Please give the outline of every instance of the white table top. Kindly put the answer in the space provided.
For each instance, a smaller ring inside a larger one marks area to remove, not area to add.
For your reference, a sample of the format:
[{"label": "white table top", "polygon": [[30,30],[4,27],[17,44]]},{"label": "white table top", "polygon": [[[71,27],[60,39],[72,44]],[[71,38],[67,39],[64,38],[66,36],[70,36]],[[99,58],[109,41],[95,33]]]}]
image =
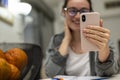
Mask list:
[{"label": "white table top", "polygon": [[109,79],[107,80],[120,80],[120,74],[116,74],[118,75],[114,75]]},{"label": "white table top", "polygon": [[[103,77],[91,76],[87,76],[83,77],[79,76],[81,77],[71,76],[66,76],[60,75],[62,76],[55,76],[58,78],[63,78],[65,80],[88,80],[95,79],[108,80],[120,80],[120,74],[115,75],[111,76],[113,77],[103,79],[105,78]],[[42,80],[54,80],[51,78],[47,79],[39,79]]]}]

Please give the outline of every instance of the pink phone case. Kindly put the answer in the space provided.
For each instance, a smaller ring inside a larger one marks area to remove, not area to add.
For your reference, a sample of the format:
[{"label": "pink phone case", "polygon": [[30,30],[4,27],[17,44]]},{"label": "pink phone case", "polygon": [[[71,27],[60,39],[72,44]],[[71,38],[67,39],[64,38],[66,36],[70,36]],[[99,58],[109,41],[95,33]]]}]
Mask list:
[{"label": "pink phone case", "polygon": [[94,25],[99,26],[100,22],[100,14],[97,12],[92,12],[88,13],[82,13],[80,16],[80,23],[81,37],[81,44],[82,50],[86,52],[91,51],[98,51],[98,50],[97,46],[92,43],[85,38],[83,34],[82,30],[89,25]]}]

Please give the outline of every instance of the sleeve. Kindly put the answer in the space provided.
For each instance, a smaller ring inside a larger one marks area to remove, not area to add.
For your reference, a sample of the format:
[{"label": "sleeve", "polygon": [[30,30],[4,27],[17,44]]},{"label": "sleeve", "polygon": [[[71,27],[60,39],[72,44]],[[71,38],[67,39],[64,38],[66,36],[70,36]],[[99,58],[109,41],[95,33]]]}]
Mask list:
[{"label": "sleeve", "polygon": [[115,53],[114,48],[112,45],[111,41],[109,44],[110,52],[110,54],[106,62],[102,63],[98,60],[98,55],[96,58],[96,72],[97,76],[103,76],[108,77],[113,75],[117,73],[118,73],[119,69],[118,64],[118,55],[119,54]]},{"label": "sleeve", "polygon": [[58,50],[59,46],[55,46],[54,43],[54,38],[53,36],[46,51],[46,59],[45,68],[45,72],[48,78],[49,77],[53,77],[57,75],[64,75],[65,73],[65,68],[67,56],[64,57],[60,55],[60,54]]}]

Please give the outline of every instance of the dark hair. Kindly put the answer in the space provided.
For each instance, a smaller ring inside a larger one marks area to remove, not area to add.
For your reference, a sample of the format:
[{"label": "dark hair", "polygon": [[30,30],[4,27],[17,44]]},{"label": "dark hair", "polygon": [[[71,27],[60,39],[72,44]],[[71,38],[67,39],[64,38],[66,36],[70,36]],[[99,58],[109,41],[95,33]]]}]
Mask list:
[{"label": "dark hair", "polygon": [[[90,5],[90,11],[93,11],[92,4],[91,0],[87,0]],[[63,8],[66,8],[67,4],[69,0],[64,0],[64,3]]]}]

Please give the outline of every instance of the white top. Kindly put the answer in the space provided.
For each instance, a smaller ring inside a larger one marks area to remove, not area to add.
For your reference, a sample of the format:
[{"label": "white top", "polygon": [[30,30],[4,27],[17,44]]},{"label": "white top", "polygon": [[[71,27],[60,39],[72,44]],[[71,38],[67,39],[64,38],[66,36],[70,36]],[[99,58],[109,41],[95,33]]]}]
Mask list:
[{"label": "white top", "polygon": [[69,49],[69,54],[66,64],[66,73],[71,76],[90,76],[90,67],[89,56],[89,52],[87,53],[79,54],[75,54],[71,49],[70,47]]}]

